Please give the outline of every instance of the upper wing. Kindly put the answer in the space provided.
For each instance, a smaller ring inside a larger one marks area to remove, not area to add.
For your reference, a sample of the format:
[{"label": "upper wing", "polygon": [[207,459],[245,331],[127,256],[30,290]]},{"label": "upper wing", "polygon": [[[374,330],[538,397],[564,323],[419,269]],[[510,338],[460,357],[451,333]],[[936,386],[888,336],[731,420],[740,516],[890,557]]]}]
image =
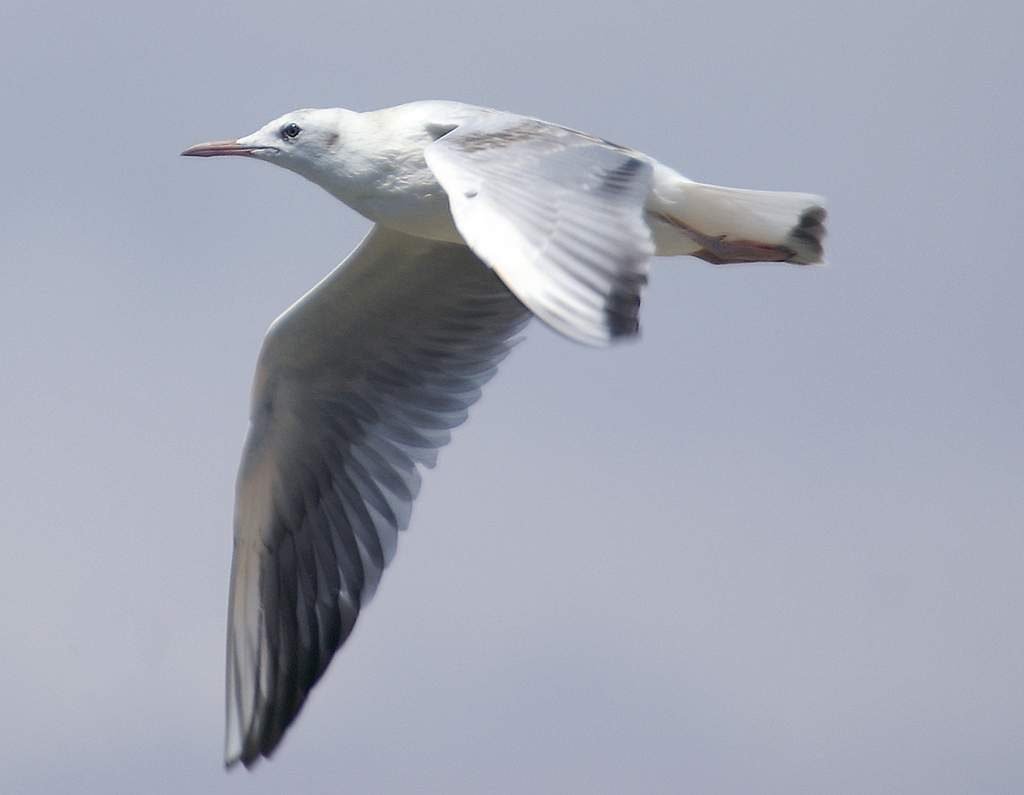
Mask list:
[{"label": "upper wing", "polygon": [[414,238],[376,227],[350,257],[275,322],[265,338],[255,377],[251,423],[238,479],[228,625],[226,762],[249,765],[273,751],[338,647],[344,642],[395,550],[398,530],[405,528],[420,481],[418,465],[432,466],[451,429],[461,423],[529,316],[522,305],[467,247]]},{"label": "upper wing", "polygon": [[652,181],[652,165],[638,154],[593,137],[558,126],[515,115],[495,112],[462,124],[425,148],[426,161],[448,194],[455,225],[469,245],[534,313],[561,333],[587,344],[603,345],[615,337],[637,333],[640,292],[646,281],[647,264],[654,248],[643,211]]}]

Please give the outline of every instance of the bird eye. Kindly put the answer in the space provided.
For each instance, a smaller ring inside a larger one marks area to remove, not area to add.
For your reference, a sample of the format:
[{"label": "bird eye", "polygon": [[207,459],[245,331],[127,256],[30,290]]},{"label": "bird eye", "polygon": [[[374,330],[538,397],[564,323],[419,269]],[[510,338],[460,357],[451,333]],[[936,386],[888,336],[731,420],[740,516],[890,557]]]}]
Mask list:
[{"label": "bird eye", "polygon": [[301,133],[301,129],[296,123],[291,123],[281,128],[281,136],[285,139],[295,139]]}]

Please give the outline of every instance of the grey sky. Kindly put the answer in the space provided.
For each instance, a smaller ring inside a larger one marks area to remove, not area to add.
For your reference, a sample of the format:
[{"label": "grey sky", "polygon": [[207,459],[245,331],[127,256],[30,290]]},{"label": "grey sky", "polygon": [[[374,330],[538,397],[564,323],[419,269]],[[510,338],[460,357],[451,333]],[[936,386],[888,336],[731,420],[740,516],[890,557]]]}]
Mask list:
[{"label": "grey sky", "polygon": [[[1024,521],[1022,125],[1020,4],[890,3],[882,13],[826,2],[634,2],[612,10],[582,0],[508,5],[330,2],[49,4],[6,0],[0,10],[0,105],[4,110],[0,253],[1,454],[0,788],[4,793],[546,792],[1020,792],[1024,787]],[[274,759],[251,774],[221,771],[222,675],[232,493],[256,349],[267,323],[352,248],[368,224],[297,176],[248,162],[193,162],[176,157],[191,142],[248,133],[279,113],[300,106],[378,107],[416,98],[454,98],[545,117],[635,146],[698,179],[739,186],[817,191],[831,200],[830,270],[769,266],[719,270],[690,259],[657,261],[643,313],[643,342],[609,351],[583,350],[535,324],[430,475],[396,560],[353,636]]]}]

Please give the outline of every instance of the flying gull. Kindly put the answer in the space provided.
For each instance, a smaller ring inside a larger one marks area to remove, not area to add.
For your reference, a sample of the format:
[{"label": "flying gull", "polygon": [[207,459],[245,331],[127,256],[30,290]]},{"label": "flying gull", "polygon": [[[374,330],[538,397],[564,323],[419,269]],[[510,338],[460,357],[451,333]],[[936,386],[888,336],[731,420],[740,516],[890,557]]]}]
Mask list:
[{"label": "flying gull", "polygon": [[376,587],[409,520],[423,467],[430,467],[532,315],[577,343],[602,346],[637,335],[640,299],[652,256],[692,255],[712,263],[783,262],[805,265],[821,262],[825,214],[821,197],[800,193],[743,190],[693,182],[641,152],[554,123],[455,102],[425,101],[364,113],[341,109],[305,109],[286,114],[244,138],[193,145],[183,156],[242,156],[282,166],[312,181],[375,224],[355,252],[271,324],[259,355],[253,387],[250,425],[237,481],[228,625],[226,763],[249,766],[273,753]]}]

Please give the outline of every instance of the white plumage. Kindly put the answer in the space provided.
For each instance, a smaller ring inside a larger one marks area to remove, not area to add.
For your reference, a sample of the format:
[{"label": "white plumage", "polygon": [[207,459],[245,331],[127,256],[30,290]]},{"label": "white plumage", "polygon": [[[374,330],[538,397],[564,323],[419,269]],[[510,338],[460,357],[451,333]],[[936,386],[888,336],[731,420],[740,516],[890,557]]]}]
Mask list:
[{"label": "white plumage", "polygon": [[277,320],[268,332],[257,364],[250,426],[237,485],[228,631],[226,762],[249,765],[272,753],[376,587],[409,517],[423,466],[431,466],[532,314],[571,339],[596,346],[636,335],[641,294],[652,255],[690,254],[715,263],[773,261],[809,264],[821,261],[825,211],[819,196],[742,190],[695,183],[640,152],[537,119],[451,102],[420,102],[368,113],[336,109],[295,111],[242,139],[196,145],[182,153],[191,156],[242,155],[281,165],[310,179],[377,224],[356,251]]}]

